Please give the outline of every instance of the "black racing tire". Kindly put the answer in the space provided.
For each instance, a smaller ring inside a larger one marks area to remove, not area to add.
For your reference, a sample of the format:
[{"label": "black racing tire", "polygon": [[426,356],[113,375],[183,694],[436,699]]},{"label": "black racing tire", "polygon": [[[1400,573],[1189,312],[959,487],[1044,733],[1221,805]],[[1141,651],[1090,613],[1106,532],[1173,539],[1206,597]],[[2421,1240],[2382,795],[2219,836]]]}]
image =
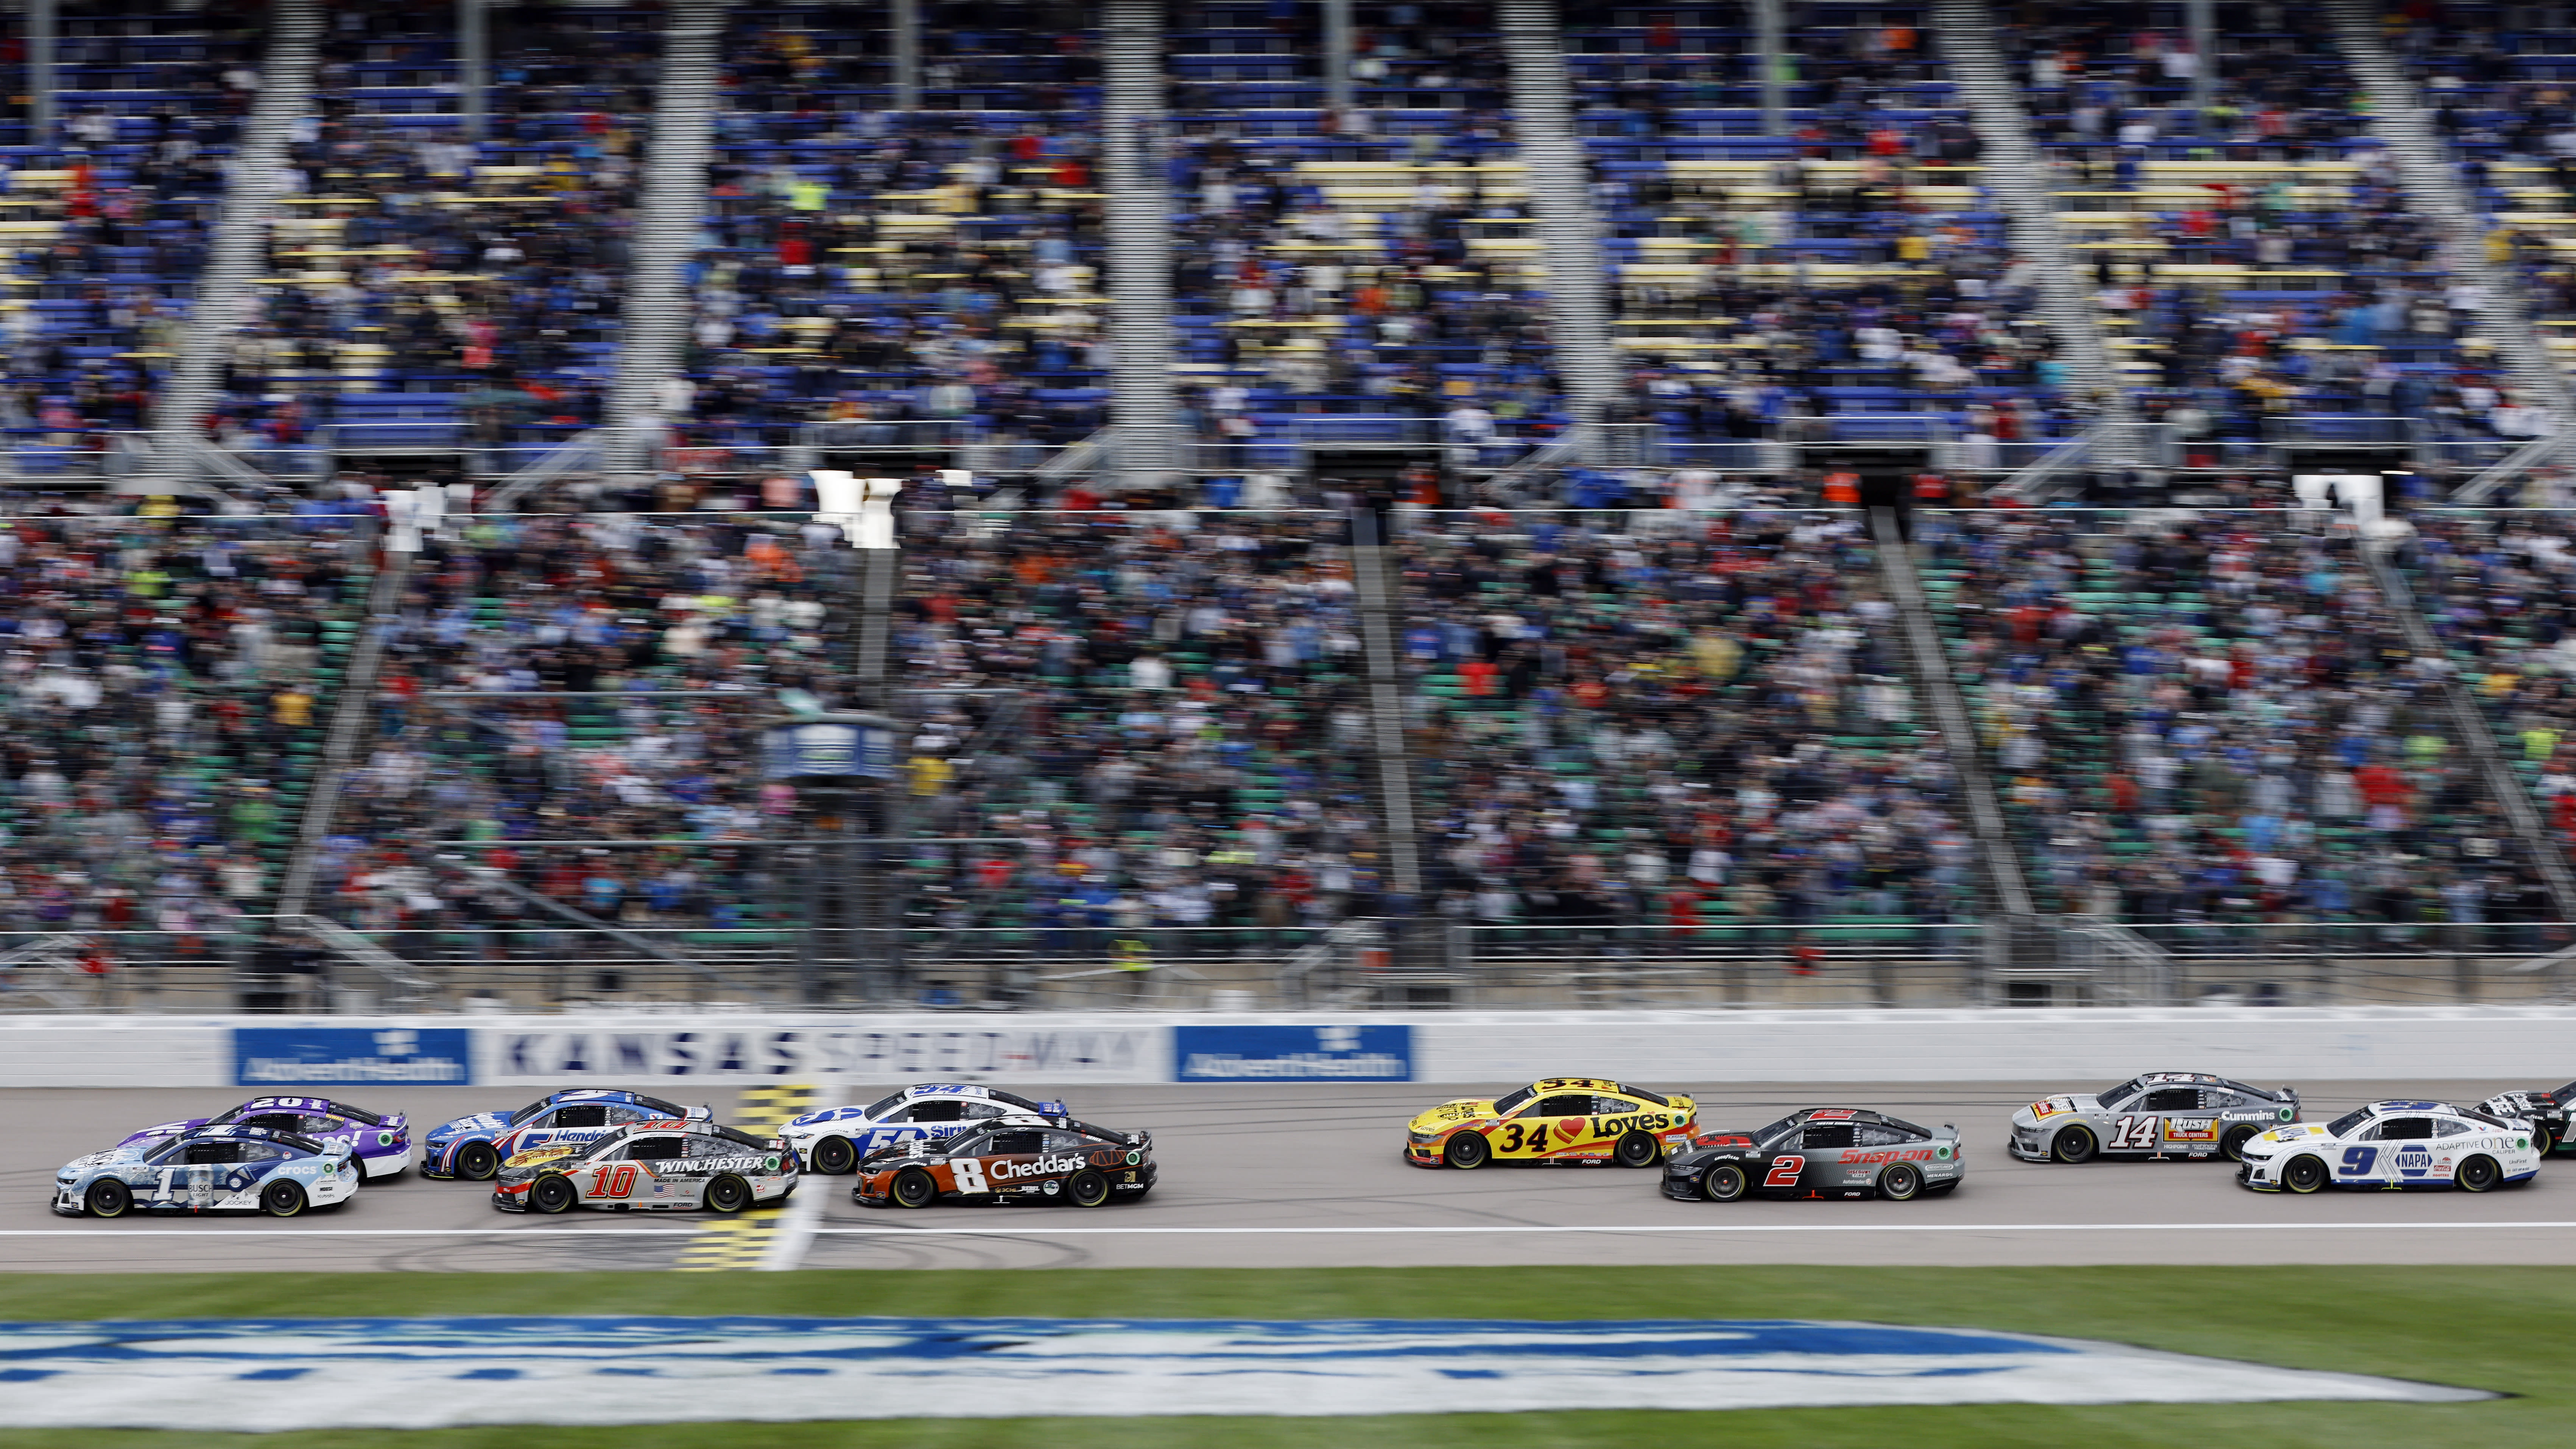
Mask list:
[{"label": "black racing tire", "polygon": [[560,1214],[569,1210],[578,1202],[579,1191],[569,1179],[558,1174],[550,1174],[539,1178],[530,1186],[527,1196],[527,1204],[530,1211],[549,1215]]},{"label": "black racing tire", "polygon": [[1719,1202],[1734,1202],[1744,1197],[1749,1187],[1749,1178],[1741,1164],[1734,1162],[1720,1162],[1709,1166],[1701,1181],[1701,1192],[1709,1200]]},{"label": "black racing tire", "polygon": [[2070,1125],[2059,1132],[2051,1141],[2049,1152],[2051,1159],[2059,1163],[2078,1164],[2090,1161],[2099,1154],[2099,1140],[2090,1129],[2081,1125]]},{"label": "black racing tire", "polygon": [[1881,1174],[1877,1189],[1880,1196],[1892,1201],[1908,1201],[1919,1195],[1923,1188],[1922,1172],[1910,1164],[1901,1162],[1889,1165]]},{"label": "black racing tire", "polygon": [[2249,1124],[2240,1124],[2229,1129],[2221,1139],[2220,1150],[2225,1158],[2232,1161],[2241,1161],[2245,1144],[2260,1133],[2261,1129]]},{"label": "black racing tire", "polygon": [[817,1142],[810,1153],[809,1159],[813,1172],[822,1175],[843,1175],[854,1171],[858,1160],[856,1148],[848,1139],[832,1135]]},{"label": "black racing tire", "polygon": [[260,1207],[271,1217],[288,1218],[301,1214],[308,1205],[307,1195],[298,1184],[291,1182],[272,1182],[263,1189],[260,1196]]},{"label": "black racing tire", "polygon": [[2297,1194],[2310,1194],[2319,1191],[2331,1181],[2330,1173],[2323,1160],[2312,1155],[2302,1155],[2291,1160],[2281,1169],[2280,1186],[2286,1191]]},{"label": "black racing tire", "polygon": [[1633,1131],[1620,1138],[1614,1150],[1614,1160],[1619,1166],[1631,1168],[1645,1168],[1655,1166],[1662,1158],[1662,1146],[1653,1136],[1642,1131]]},{"label": "black racing tire", "polygon": [[709,1211],[728,1215],[741,1212],[752,1205],[754,1198],[753,1190],[744,1179],[732,1174],[723,1174],[710,1181],[701,1202]]},{"label": "black racing tire", "polygon": [[462,1179],[476,1181],[488,1180],[496,1176],[502,1162],[497,1150],[491,1143],[478,1141],[468,1143],[458,1149],[454,1158],[455,1175]]},{"label": "black racing tire", "polygon": [[2490,1191],[2501,1183],[2503,1176],[2500,1166],[2492,1157],[2477,1154],[2462,1162],[2455,1175],[2455,1185],[2463,1191],[2476,1193]]},{"label": "black racing tire", "polygon": [[2556,1150],[2557,1142],[2546,1125],[2534,1123],[2532,1128],[2531,1139],[2534,1150],[2544,1158]]},{"label": "black racing tire", "polygon": [[1482,1135],[1471,1131],[1460,1131],[1450,1136],[1444,1147],[1443,1158],[1447,1165],[1458,1170],[1473,1170],[1486,1164],[1491,1158],[1490,1145]]},{"label": "black racing tire", "polygon": [[907,1167],[898,1172],[891,1186],[890,1199],[895,1205],[907,1208],[922,1208],[933,1204],[938,1195],[935,1183],[926,1170],[918,1167]]},{"label": "black racing tire", "polygon": [[1075,1206],[1085,1208],[1097,1207],[1107,1202],[1111,1194],[1111,1186],[1106,1176],[1091,1168],[1084,1168],[1067,1179],[1065,1186],[1065,1198]]},{"label": "black racing tire", "polygon": [[131,1209],[134,1201],[131,1188],[123,1182],[115,1179],[101,1179],[92,1184],[85,1197],[85,1206],[90,1215],[102,1218],[115,1218],[123,1215]]}]

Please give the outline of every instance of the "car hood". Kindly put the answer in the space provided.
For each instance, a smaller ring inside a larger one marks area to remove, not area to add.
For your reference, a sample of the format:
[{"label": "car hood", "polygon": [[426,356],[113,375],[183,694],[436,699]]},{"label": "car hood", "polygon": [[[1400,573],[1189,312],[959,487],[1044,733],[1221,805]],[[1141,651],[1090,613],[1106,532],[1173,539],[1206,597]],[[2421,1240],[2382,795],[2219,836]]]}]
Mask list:
[{"label": "car hood", "polygon": [[857,1122],[866,1120],[866,1107],[853,1105],[818,1110],[804,1114],[792,1119],[785,1126],[790,1129],[820,1127],[839,1122]]},{"label": "car hood", "polygon": [[2322,1145],[2332,1140],[2332,1134],[2322,1125],[2310,1123],[2292,1123],[2264,1131],[2248,1139],[2241,1150],[2246,1156],[2263,1156],[2280,1147],[2291,1145]]},{"label": "car hood", "polygon": [[508,1113],[495,1111],[474,1114],[449,1121],[434,1128],[427,1134],[429,1139],[436,1140],[467,1133],[500,1131],[507,1126]]},{"label": "car hood", "polygon": [[65,1164],[60,1172],[71,1173],[101,1167],[116,1161],[138,1159],[145,1155],[144,1148],[152,1144],[129,1141],[107,1150],[86,1155]]},{"label": "car hood", "polygon": [[1410,1120],[1409,1129],[1414,1132],[1436,1132],[1450,1129],[1472,1121],[1493,1116],[1496,1104],[1490,1099],[1457,1099],[1426,1110]]},{"label": "car hood", "polygon": [[2016,1111],[2013,1120],[2017,1126],[2036,1126],[2059,1118],[2100,1111],[2099,1097],[2087,1094],[2057,1094],[2032,1103]]},{"label": "car hood", "polygon": [[120,1145],[159,1142],[201,1125],[211,1119],[186,1119],[161,1124],[137,1130],[124,1139]]},{"label": "car hood", "polygon": [[1695,1164],[1717,1156],[1748,1153],[1755,1149],[1756,1143],[1750,1132],[1722,1130],[1695,1135],[1689,1147],[1672,1152],[1667,1163],[1677,1166]]}]

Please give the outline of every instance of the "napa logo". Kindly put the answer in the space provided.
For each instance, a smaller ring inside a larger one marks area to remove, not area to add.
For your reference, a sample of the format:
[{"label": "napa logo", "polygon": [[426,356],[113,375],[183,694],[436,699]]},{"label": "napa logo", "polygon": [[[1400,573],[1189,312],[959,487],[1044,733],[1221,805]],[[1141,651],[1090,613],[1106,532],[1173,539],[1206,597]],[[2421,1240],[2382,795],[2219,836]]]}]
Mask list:
[{"label": "napa logo", "polygon": [[2392,1165],[2404,1177],[2422,1177],[2430,1172],[2434,1163],[2434,1157],[2431,1151],[2420,1143],[2410,1142],[2398,1150],[2392,1157]]}]

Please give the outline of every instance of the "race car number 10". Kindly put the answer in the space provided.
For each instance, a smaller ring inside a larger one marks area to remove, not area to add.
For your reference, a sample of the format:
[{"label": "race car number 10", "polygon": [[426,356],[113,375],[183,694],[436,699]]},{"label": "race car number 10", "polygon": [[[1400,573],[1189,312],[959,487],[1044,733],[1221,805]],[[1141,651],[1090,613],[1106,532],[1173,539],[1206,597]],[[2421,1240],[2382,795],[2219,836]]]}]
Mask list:
[{"label": "race car number 10", "polygon": [[636,1167],[630,1163],[616,1164],[612,1171],[598,1174],[594,1179],[591,1196],[597,1198],[625,1198],[631,1195],[637,1175]]}]

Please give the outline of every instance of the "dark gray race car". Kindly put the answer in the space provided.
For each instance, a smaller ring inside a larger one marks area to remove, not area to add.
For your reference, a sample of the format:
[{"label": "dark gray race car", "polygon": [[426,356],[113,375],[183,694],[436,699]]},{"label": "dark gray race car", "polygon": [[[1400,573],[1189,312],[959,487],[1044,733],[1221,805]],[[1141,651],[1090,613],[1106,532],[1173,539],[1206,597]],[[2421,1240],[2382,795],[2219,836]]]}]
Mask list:
[{"label": "dark gray race car", "polygon": [[1934,1130],[1872,1110],[1810,1107],[1750,1132],[1705,1134],[1666,1160],[1661,1190],[1670,1197],[1725,1202],[1749,1196],[1784,1198],[1886,1198],[1902,1200],[1954,1191],[1964,1177],[1958,1128],[1948,1124]]}]

